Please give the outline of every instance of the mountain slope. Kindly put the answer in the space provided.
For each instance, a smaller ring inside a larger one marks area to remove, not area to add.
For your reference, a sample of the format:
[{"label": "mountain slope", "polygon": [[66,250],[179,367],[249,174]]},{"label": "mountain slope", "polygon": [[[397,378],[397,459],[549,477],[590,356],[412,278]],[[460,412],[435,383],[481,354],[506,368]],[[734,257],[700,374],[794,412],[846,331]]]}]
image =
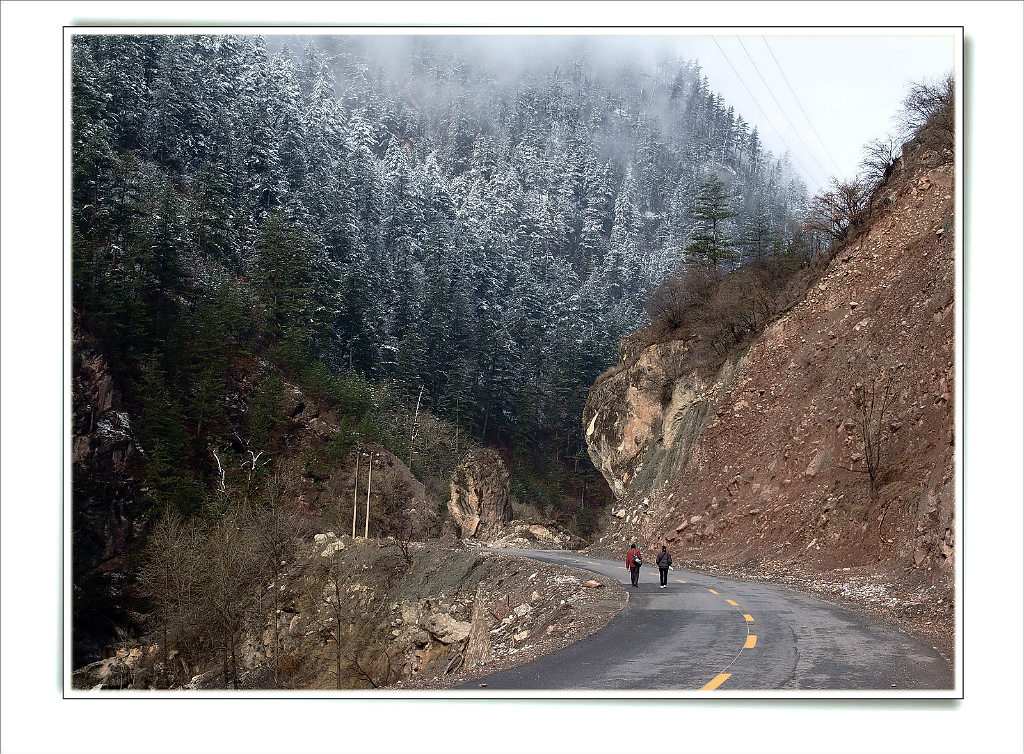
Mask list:
[{"label": "mountain slope", "polygon": [[[778,572],[839,579],[833,590],[888,606],[900,618],[923,610],[948,629],[952,624],[955,537],[954,394],[955,271],[953,229],[953,165],[942,156],[911,145],[897,171],[877,192],[855,235],[846,242],[804,299],[780,316],[746,349],[732,354],[711,378],[697,370],[677,374],[693,344],[682,338],[649,346],[620,363],[618,370],[592,388],[583,420],[591,456],[621,500],[603,544],[620,547],[633,537],[650,546],[668,543],[683,559],[743,568],[754,575]],[[891,372],[892,403],[868,422],[868,449],[857,395],[881,401]],[[880,447],[874,485],[864,460],[873,447]]]}]

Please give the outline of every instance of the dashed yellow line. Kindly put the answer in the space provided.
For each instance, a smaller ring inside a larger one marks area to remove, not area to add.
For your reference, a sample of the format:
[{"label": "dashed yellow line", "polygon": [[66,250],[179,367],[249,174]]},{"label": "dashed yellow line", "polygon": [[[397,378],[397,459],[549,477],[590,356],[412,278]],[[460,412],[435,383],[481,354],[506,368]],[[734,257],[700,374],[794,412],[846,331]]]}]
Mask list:
[{"label": "dashed yellow line", "polygon": [[[701,688],[701,690],[712,690],[716,689],[724,683],[732,674],[723,672],[719,674],[713,679]],[[755,648],[757,641],[757,636],[753,634],[748,634],[744,644],[743,649],[750,649]],[[746,622],[750,623],[754,622],[754,618],[750,614],[742,613]],[[738,608],[738,603],[731,599],[726,599],[726,602],[733,606]],[[717,595],[717,591],[713,589],[708,589],[709,592]]]},{"label": "dashed yellow line", "polygon": [[701,690],[713,690],[717,688],[728,679],[732,675],[729,673],[721,673],[708,683],[701,688]]},{"label": "dashed yellow line", "polygon": [[680,583],[684,583],[682,584],[688,583],[684,580],[680,579],[676,579],[677,582]]}]

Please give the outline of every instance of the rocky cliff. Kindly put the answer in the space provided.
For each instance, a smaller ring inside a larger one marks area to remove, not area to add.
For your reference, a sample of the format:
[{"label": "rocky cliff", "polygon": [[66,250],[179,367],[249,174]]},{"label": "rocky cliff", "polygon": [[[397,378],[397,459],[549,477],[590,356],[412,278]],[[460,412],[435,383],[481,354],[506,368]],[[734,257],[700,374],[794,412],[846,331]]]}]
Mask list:
[{"label": "rocky cliff", "polygon": [[[142,422],[129,408],[118,380],[122,380],[90,334],[76,330],[73,339],[73,391],[71,448],[73,483],[73,580],[74,666],[81,666],[109,654],[112,641],[120,634],[141,630],[132,617],[140,612],[131,588],[148,530],[162,509],[145,480],[144,461],[151,449],[138,437]],[[228,497],[224,487],[234,487],[235,498],[261,494],[272,484],[284,510],[299,519],[319,519],[340,532],[352,531],[354,502],[358,535],[366,531],[367,483],[372,481],[369,534],[421,540],[440,527],[437,505],[403,461],[377,443],[367,443],[357,466],[357,449],[345,443],[348,428],[326,401],[305,387],[282,380],[282,391],[275,403],[273,437],[267,448],[253,453],[230,428],[189,460],[207,471],[203,493],[207,501],[218,505]],[[247,357],[232,363],[224,401],[231,406],[233,426],[239,426],[253,403],[260,373],[276,373],[268,362]],[[253,469],[272,469],[257,482],[247,484]],[[367,461],[372,450],[374,464],[372,480],[368,475]]]},{"label": "rocky cliff", "polygon": [[466,538],[491,539],[498,535],[503,524],[512,520],[512,507],[510,502],[509,475],[506,466],[498,453],[492,449],[485,448],[471,451],[453,471],[450,484],[451,494],[448,504],[448,509],[460,537]]},{"label": "rocky cliff", "polygon": [[635,537],[651,546],[667,542],[683,559],[744,568],[752,574],[774,571],[859,578],[899,592],[901,604],[945,605],[941,620],[951,618],[956,537],[954,451],[955,269],[953,231],[953,166],[940,155],[918,154],[903,165],[875,195],[869,213],[802,299],[775,319],[749,346],[733,352],[712,370],[688,367],[693,342],[685,336],[652,345],[625,344],[619,365],[592,387],[583,420],[590,454],[618,499],[602,543],[615,549]]}]

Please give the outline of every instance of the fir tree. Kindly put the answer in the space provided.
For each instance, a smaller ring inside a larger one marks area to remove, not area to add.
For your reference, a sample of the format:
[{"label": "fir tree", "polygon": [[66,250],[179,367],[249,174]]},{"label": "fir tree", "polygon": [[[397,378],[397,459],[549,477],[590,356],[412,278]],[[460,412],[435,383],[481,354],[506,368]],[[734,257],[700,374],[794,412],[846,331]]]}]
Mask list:
[{"label": "fir tree", "polygon": [[692,260],[710,265],[715,270],[738,259],[728,223],[737,213],[730,209],[730,200],[724,183],[713,172],[703,182],[694,204],[693,215],[697,228],[686,250]]}]

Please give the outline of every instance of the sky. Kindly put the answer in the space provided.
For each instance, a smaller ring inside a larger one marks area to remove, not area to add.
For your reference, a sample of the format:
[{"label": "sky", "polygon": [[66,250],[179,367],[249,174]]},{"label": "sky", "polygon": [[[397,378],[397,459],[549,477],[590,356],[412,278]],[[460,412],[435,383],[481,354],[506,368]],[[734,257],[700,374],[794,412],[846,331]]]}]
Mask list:
[{"label": "sky", "polygon": [[764,143],[776,153],[791,151],[796,169],[805,177],[812,191],[836,173],[847,179],[855,174],[864,143],[897,130],[893,120],[910,83],[937,79],[954,70],[955,52],[959,40],[953,36],[771,36],[758,34],[687,37],[674,42],[680,51],[699,60],[713,90],[719,91],[750,123],[757,124]]},{"label": "sky", "polygon": [[[938,80],[954,69],[958,35],[929,30],[928,34],[836,34],[779,35],[766,28],[763,33],[630,36],[621,34],[585,38],[588,47],[599,52],[591,61],[613,66],[626,60],[653,67],[660,58],[677,56],[699,61],[712,89],[722,95],[750,125],[756,125],[764,144],[777,155],[790,151],[795,169],[800,173],[812,193],[835,176],[850,179],[857,171],[864,145],[873,138],[883,138],[897,130],[894,118],[911,83]],[[539,66],[549,53],[570,46],[574,40],[563,36],[547,37],[526,35],[477,38],[480,54],[494,59],[503,58],[511,69],[528,62]]]}]

